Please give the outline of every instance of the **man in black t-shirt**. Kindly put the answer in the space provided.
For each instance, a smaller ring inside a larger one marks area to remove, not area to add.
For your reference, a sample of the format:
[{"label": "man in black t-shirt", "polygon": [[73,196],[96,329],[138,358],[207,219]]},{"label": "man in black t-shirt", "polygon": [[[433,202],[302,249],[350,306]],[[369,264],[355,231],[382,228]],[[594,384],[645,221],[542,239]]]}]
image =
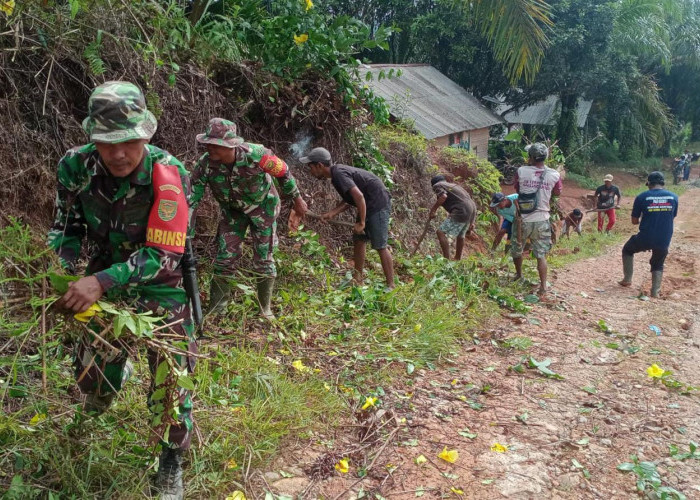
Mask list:
[{"label": "man in black t-shirt", "polygon": [[449,214],[448,218],[444,220],[436,232],[444,258],[449,259],[449,245],[448,236],[456,239],[455,260],[460,260],[464,245],[465,235],[473,230],[476,216],[476,206],[469,194],[459,185],[447,182],[444,176],[438,175],[431,178],[431,184],[437,198],[429,213],[431,220],[441,205]]},{"label": "man in black t-shirt", "polygon": [[598,213],[598,231],[603,232],[604,218],[606,214],[608,218],[608,223],[606,229],[606,233],[610,231],[616,222],[616,218],[615,207],[620,204],[621,196],[619,188],[612,184],[613,176],[609,174],[604,177],[604,185],[599,186],[595,191],[596,205]]},{"label": "man in black t-shirt", "polygon": [[357,215],[354,227],[354,257],[356,282],[361,283],[366,251],[366,242],[370,241],[373,248],[378,252],[388,288],[394,289],[393,259],[387,247],[389,222],[391,209],[391,197],[383,183],[377,176],[365,170],[341,164],[333,164],[330,153],[324,148],[313,148],[308,155],[299,159],[301,163],[308,164],[312,175],[318,179],[330,179],[334,187],[343,200],[332,210],[322,215],[323,220],[328,221],[353,206],[357,207]]}]

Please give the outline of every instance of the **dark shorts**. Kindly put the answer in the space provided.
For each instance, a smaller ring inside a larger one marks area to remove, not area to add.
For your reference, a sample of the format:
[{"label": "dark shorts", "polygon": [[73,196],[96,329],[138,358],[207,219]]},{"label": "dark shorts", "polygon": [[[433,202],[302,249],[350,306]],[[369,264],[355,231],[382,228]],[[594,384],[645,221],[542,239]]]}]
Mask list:
[{"label": "dark shorts", "polygon": [[353,240],[369,241],[373,249],[378,250],[386,248],[388,243],[388,234],[391,209],[390,202],[388,206],[374,213],[367,215],[365,225],[364,233],[360,234],[353,234]]},{"label": "dark shorts", "polygon": [[659,271],[663,271],[665,260],[668,254],[668,247],[664,248],[653,248],[641,239],[638,234],[632,236],[623,247],[622,252],[623,255],[633,255],[636,253],[649,251],[653,252],[649,261],[651,268],[651,272]]},{"label": "dark shorts", "polygon": [[507,232],[507,236],[508,240],[512,240],[512,222],[504,218],[501,227],[501,229],[505,229]]}]

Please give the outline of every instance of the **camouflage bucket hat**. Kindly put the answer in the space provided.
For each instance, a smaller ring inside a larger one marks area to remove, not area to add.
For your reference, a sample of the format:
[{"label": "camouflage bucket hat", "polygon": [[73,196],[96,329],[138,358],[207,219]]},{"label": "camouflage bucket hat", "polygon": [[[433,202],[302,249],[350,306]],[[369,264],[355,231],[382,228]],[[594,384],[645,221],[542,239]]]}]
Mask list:
[{"label": "camouflage bucket hat", "polygon": [[92,142],[118,143],[136,139],[150,139],[155,133],[157,129],[157,121],[154,115],[147,110],[144,96],[140,89],[132,83],[123,81],[109,81],[95,88],[88,101],[88,117],[83,121],[82,126]]},{"label": "camouflage bucket hat", "polygon": [[234,122],[220,118],[212,118],[209,123],[204,134],[198,134],[196,138],[199,143],[216,145],[231,148],[238,146],[244,142],[243,138],[237,135],[237,128]]}]

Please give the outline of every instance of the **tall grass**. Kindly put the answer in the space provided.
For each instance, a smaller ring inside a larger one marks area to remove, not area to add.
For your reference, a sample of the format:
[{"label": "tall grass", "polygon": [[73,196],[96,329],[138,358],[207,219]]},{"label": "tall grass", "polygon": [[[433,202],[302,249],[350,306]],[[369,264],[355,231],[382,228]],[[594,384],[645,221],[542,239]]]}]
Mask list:
[{"label": "tall grass", "polygon": [[[526,285],[511,283],[512,262],[500,253],[472,254],[459,263],[432,256],[408,258],[399,251],[394,258],[402,284],[393,291],[385,293],[379,260],[371,253],[365,285],[352,286],[342,263],[329,255],[313,233],[300,232],[296,244],[278,255],[281,278],[274,305],[280,319],[269,325],[258,320],[252,281],[240,280],[236,299],[224,317],[210,318],[199,351],[206,357],[197,363],[194,414],[197,426],[185,476],[188,497],[220,498],[234,489],[245,489],[243,466],[264,467],[286,443],[353,422],[353,415],[368,395],[380,396],[420,368],[431,369],[457,354],[462,344],[476,342],[480,324],[501,307],[524,313],[529,309],[519,297],[530,292]],[[2,325],[14,324],[0,333],[0,391],[3,408],[0,418],[0,481],[7,498],[48,497],[138,497],[151,495],[150,482],[156,467],[157,446],[149,430],[146,400],[150,375],[144,357],[135,358],[136,373],[107,414],[95,419],[76,419],[81,402],[73,378],[69,345],[64,345],[62,332],[72,327],[71,320],[58,318],[47,327],[44,343],[40,334],[40,301],[32,317],[23,322],[7,308],[0,309]],[[30,261],[43,247],[27,228],[0,229],[0,260]],[[556,266],[601,251],[610,240],[593,233],[560,243],[560,249],[580,244],[582,252],[551,258]],[[23,279],[6,267],[0,267],[0,289],[7,297],[11,284]],[[526,260],[525,275],[536,278],[534,261]],[[42,372],[47,374],[46,394],[41,391]],[[16,256],[14,248],[25,249]]]}]

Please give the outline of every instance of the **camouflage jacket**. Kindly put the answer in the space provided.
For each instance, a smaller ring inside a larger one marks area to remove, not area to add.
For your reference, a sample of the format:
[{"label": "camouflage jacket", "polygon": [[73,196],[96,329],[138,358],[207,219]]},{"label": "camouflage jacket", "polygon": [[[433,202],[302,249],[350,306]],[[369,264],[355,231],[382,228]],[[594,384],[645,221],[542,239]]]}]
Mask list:
[{"label": "camouflage jacket", "polygon": [[[176,190],[183,188],[186,197],[190,194],[189,176],[183,165],[169,153],[151,145],[145,145],[147,150],[141,164],[126,178],[117,178],[111,175],[101,160],[94,143],[71,149],[61,160],[58,167],[58,188],[55,220],[48,234],[48,244],[59,256],[64,266],[73,272],[80,253],[83,241],[87,235],[91,257],[87,272],[96,276],[105,291],[118,287],[129,286],[120,292],[136,297],[144,294],[152,296],[166,296],[176,288],[182,288],[182,272],[178,265],[182,253],[153,245],[149,217],[156,195],[153,184],[154,163],[178,167],[174,177],[179,173],[180,186],[162,186]],[[158,206],[159,213],[164,220],[172,219],[172,210],[180,210],[175,202]],[[176,240],[184,245],[184,232],[174,234],[171,243]],[[158,239],[165,242],[165,231]],[[147,228],[150,233],[147,244]]]},{"label": "camouflage jacket", "polygon": [[[192,174],[192,195],[190,199],[191,210],[195,209],[203,196],[208,184],[213,194],[225,216],[232,210],[247,213],[260,206],[277,205],[279,197],[274,185],[272,176],[260,168],[259,161],[266,155],[273,155],[270,150],[261,145],[245,143],[237,147],[236,162],[232,165],[227,165],[211,160],[207,152],[197,161]],[[295,198],[300,195],[295,179],[287,168],[285,174],[277,178],[285,195]]]}]

